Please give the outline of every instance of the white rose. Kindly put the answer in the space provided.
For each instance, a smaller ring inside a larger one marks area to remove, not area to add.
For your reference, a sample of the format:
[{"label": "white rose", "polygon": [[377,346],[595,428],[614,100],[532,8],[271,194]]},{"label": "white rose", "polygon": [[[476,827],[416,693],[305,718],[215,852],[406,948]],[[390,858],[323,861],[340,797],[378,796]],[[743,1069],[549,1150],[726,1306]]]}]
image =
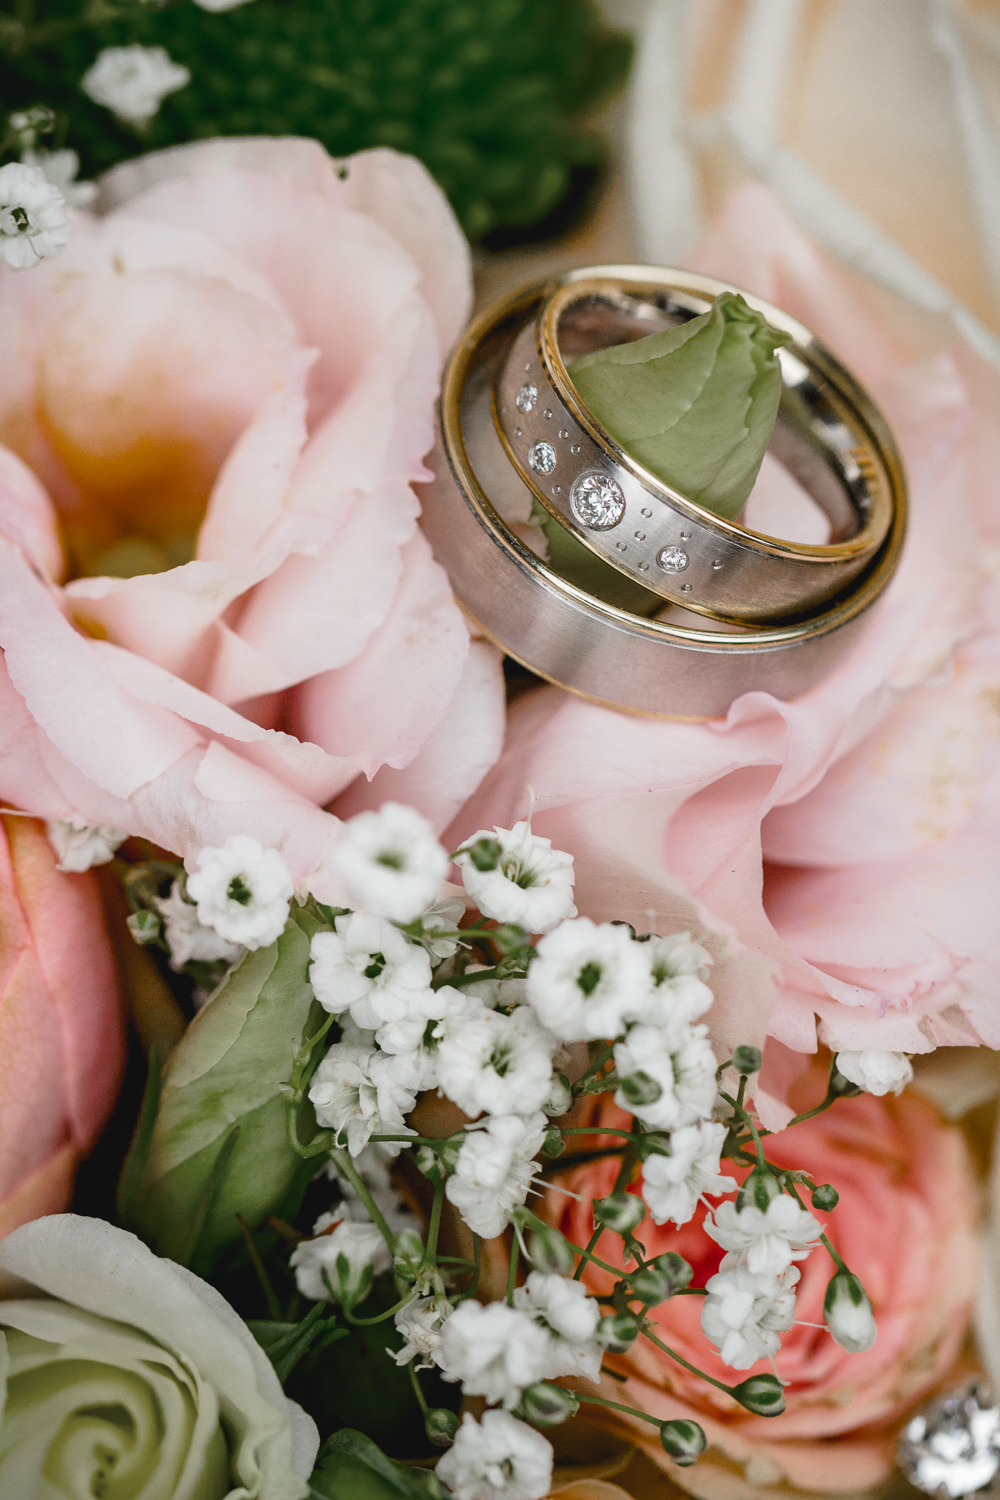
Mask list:
[{"label": "white rose", "polygon": [[222,1500],[231,1493],[247,1500],[304,1500],[319,1438],[313,1420],[284,1396],[272,1366],[240,1318],[216,1290],[185,1269],[155,1255],[136,1237],[101,1220],[65,1214],[36,1219],[0,1243],[0,1326],[0,1371],[5,1372],[6,1412],[0,1419],[0,1495],[26,1497],[51,1493],[81,1499],[106,1492],[126,1494],[133,1500]]}]

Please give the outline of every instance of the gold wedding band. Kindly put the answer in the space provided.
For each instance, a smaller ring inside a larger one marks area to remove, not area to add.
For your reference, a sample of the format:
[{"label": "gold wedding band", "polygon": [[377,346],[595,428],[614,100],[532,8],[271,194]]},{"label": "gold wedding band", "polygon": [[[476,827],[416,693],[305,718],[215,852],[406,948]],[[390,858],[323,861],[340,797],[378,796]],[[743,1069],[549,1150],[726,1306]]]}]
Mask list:
[{"label": "gold wedding band", "polygon": [[[858,634],[865,615],[884,590],[897,565],[906,529],[906,486],[897,447],[883,418],[853,380],[814,340],[809,345],[812,370],[837,372],[829,404],[839,420],[824,429],[833,446],[824,462],[837,468],[863,439],[871,496],[883,484],[888,498],[888,531],[868,563],[838,594],[807,617],[772,625],[721,624],[687,613],[688,595],[681,609],[566,531],[564,535],[575,566],[549,564],[535,549],[541,534],[532,519],[537,493],[505,445],[495,419],[494,396],[516,341],[561,290],[613,275],[635,285],[665,289],[696,280],[698,297],[711,299],[724,284],[648,267],[591,268],[523,287],[496,301],[476,319],[450,358],[444,377],[434,481],[423,489],[423,526],[462,606],[489,638],[533,672],[571,691],[611,707],[655,717],[700,719],[724,715],[736,696],[757,689],[788,700],[808,690],[834,668]],[[764,537],[762,551],[768,567],[772,557]]]},{"label": "gold wedding band", "polygon": [[691,611],[740,624],[764,624],[805,618],[842,593],[871,562],[892,526],[893,490],[872,425],[873,403],[856,381],[801,323],[759,298],[744,294],[748,303],[792,340],[778,353],[783,383],[783,399],[769,449],[827,516],[832,532],[829,544],[803,544],[765,535],[712,514],[665,484],[622,449],[595,420],[576,391],[563,357],[655,333],[705,312],[727,285],[706,277],[654,268],[609,267],[573,273],[552,289],[516,337],[501,370],[495,394],[497,424],[514,465],[541,504],[586,547],[641,586]]}]

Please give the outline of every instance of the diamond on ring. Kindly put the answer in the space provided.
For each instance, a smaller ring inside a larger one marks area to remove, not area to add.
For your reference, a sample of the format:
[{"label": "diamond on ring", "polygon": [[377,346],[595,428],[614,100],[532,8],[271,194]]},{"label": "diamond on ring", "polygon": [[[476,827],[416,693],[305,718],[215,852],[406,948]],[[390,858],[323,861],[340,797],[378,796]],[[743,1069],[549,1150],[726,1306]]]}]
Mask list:
[{"label": "diamond on ring", "polygon": [[570,507],[575,518],[587,529],[608,530],[619,524],[625,512],[626,504],[625,497],[618,483],[610,476],[598,471],[591,471],[578,476],[573,484],[570,495]]},{"label": "diamond on ring", "polygon": [[689,559],[687,553],[680,548],[672,545],[664,548],[659,551],[656,558],[658,565],[666,572],[673,574],[679,573],[687,567]]},{"label": "diamond on ring", "polygon": [[538,395],[537,387],[530,383],[524,383],[518,391],[515,400],[516,407],[522,412],[526,414],[532,411],[536,403]]},{"label": "diamond on ring", "polygon": [[542,474],[548,474],[553,470],[556,464],[556,451],[550,443],[543,441],[535,442],[529,451],[528,460],[530,467],[535,471]]}]

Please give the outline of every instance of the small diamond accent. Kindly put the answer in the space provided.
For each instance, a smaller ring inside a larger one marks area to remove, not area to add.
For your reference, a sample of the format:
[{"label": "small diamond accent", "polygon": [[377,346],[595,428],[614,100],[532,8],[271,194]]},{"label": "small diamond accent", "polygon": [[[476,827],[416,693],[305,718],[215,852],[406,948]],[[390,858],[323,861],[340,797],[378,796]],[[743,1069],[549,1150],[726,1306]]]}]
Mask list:
[{"label": "small diamond accent", "polygon": [[544,417],[547,419],[551,419],[553,416],[553,411],[550,409],[545,409],[543,412]]},{"label": "small diamond accent", "polygon": [[579,445],[571,445],[570,452],[575,455],[579,454],[581,450]]},{"label": "small diamond accent", "polygon": [[692,532],[681,530],[680,536],[682,540],[689,540],[692,536]]},{"label": "small diamond accent", "polygon": [[642,507],[641,514],[647,519],[651,518],[653,513],[651,509],[646,507]]},{"label": "small diamond accent", "polygon": [[520,411],[526,414],[532,411],[537,401],[538,395],[537,386],[526,382],[520,388],[515,399],[515,404]]},{"label": "small diamond accent", "polygon": [[675,574],[684,570],[688,565],[688,555],[680,548],[676,546],[668,546],[659,551],[656,558],[658,565],[666,572]]},{"label": "small diamond accent", "polygon": [[617,525],[624,515],[626,507],[625,497],[619,485],[612,477],[597,471],[591,471],[579,475],[573,483],[570,496],[571,510],[578,521],[588,529],[607,530]]},{"label": "small diamond accent", "polygon": [[644,561],[640,561],[637,565],[640,570],[644,571],[648,571],[648,563]]},{"label": "small diamond accent", "polygon": [[561,429],[559,432],[559,438],[563,440],[568,439],[569,435],[569,431],[566,429]]},{"label": "small diamond accent", "polygon": [[625,552],[627,549],[627,544],[621,541],[616,543],[616,548],[621,552]]},{"label": "small diamond accent", "polygon": [[528,459],[530,467],[535,471],[542,474],[548,474],[554,469],[557,459],[556,452],[550,443],[543,441],[539,441],[534,443],[529,451]]},{"label": "small diamond accent", "polygon": [[689,583],[683,583],[681,586],[681,591],[686,592],[692,592],[692,585]]},{"label": "small diamond accent", "polygon": [[715,559],[712,564],[712,570],[720,570],[724,565],[723,561],[719,559]]},{"label": "small diamond accent", "polygon": [[637,530],[633,533],[636,540],[641,541],[645,540],[646,535],[644,531]]},{"label": "small diamond accent", "polygon": [[522,428],[519,426],[514,426],[514,436],[518,438],[522,436]]}]

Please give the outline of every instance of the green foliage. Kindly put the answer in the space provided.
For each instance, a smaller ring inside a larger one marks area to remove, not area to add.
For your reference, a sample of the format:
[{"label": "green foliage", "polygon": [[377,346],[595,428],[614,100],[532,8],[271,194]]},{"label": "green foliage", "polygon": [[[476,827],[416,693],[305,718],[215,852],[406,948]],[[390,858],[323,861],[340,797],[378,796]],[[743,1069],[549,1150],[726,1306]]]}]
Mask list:
[{"label": "green foliage", "polygon": [[[301,1159],[288,1142],[285,1085],[305,1027],[314,1032],[324,1017],[307,982],[310,934],[323,924],[300,907],[275,945],[245,955],[189,1027],[147,1098],[155,1099],[155,1122],[150,1126],[147,1108],[123,1174],[119,1210],[130,1226],[156,1251],[207,1276],[216,1266],[220,1253],[242,1240],[238,1214],[253,1227],[266,1215],[293,1211],[316,1166]],[[308,1139],[315,1125],[310,1104],[300,1108],[299,1135]]]},{"label": "green foliage", "polygon": [[359,1431],[344,1428],[324,1445],[310,1482],[313,1500],[440,1500],[443,1490],[435,1475],[427,1470],[413,1468],[387,1457],[372,1440]]},{"label": "green foliage", "polygon": [[[317,137],[336,157],[372,146],[389,146],[422,159],[449,196],[464,229],[474,240],[500,229],[522,231],[551,215],[573,187],[599,170],[606,149],[600,136],[576,125],[624,83],[631,55],[630,39],[605,27],[592,0],[310,0],[254,0],[224,14],[205,12],[190,0],[177,0],[161,9],[150,6],[132,19],[74,31],[57,41],[0,59],[0,94],[9,110],[45,101],[68,121],[68,141],[80,154],[85,177],[146,150],[217,135],[269,134]],[[162,46],[192,73],[192,83],[168,97],[141,137],[79,92],[79,81],[102,47],[134,43]],[[83,0],[48,0],[43,21],[78,15]]]}]

